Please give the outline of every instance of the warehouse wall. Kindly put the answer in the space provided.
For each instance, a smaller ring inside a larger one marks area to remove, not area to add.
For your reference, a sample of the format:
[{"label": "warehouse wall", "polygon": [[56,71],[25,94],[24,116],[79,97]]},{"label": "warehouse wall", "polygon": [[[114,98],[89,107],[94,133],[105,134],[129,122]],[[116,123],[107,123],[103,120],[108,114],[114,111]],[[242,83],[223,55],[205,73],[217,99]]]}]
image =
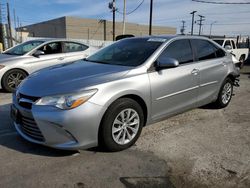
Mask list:
[{"label": "warehouse wall", "polygon": [[[91,39],[98,40],[104,40],[105,36],[107,40],[113,40],[113,35],[112,31],[113,25],[111,21],[98,20],[94,19],[87,19],[72,17],[63,17],[60,18],[39,23],[33,25],[25,26],[29,32],[29,37],[38,37],[61,38],[84,39],[93,40]],[[149,29],[147,25],[143,25],[131,23],[126,23],[126,34],[132,34],[136,36],[148,35],[148,29]],[[155,35],[172,34],[176,34],[176,28],[168,27],[152,26],[152,33]],[[123,24],[120,22],[116,22],[116,36],[122,34],[122,28]],[[105,24],[106,26],[106,35],[105,34]]]},{"label": "warehouse wall", "polygon": [[59,38],[65,38],[66,36],[66,30],[65,17],[61,17],[63,18],[60,18],[43,22],[23,27],[24,28],[29,32],[29,36],[32,37],[42,37]]}]

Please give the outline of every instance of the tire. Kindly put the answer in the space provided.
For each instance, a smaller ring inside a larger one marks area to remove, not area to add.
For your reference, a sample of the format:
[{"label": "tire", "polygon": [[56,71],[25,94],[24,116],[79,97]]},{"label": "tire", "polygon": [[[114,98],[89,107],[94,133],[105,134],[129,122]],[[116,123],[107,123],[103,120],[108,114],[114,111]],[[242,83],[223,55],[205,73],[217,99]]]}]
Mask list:
[{"label": "tire", "polygon": [[[120,151],[128,148],[134,144],[140,135],[142,128],[144,124],[144,118],[143,111],[141,107],[137,102],[132,99],[128,98],[120,98],[112,104],[107,110],[103,118],[100,129],[99,136],[99,145],[103,147],[109,151]],[[130,121],[126,118],[128,117],[132,118]]]},{"label": "tire", "polygon": [[220,90],[218,97],[215,103],[216,107],[219,108],[225,108],[230,103],[233,93],[233,83],[231,79],[230,78],[226,78],[223,83]]},{"label": "tire", "polygon": [[242,69],[244,65],[245,57],[243,56],[241,56],[239,60],[240,64],[240,69]]},{"label": "tire", "polygon": [[2,86],[5,91],[10,92],[14,92],[19,84],[23,81],[22,80],[26,78],[27,77],[27,73],[22,70],[16,69],[12,69],[14,70],[11,70],[5,73],[2,79]]}]

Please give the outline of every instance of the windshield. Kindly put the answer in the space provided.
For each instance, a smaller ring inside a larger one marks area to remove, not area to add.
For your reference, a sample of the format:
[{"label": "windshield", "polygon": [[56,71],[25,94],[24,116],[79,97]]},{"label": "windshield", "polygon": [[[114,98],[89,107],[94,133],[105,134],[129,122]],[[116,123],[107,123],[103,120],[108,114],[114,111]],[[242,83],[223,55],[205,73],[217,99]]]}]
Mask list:
[{"label": "windshield", "polygon": [[225,40],[214,40],[215,42],[222,46],[224,41]]},{"label": "windshield", "polygon": [[145,38],[134,38],[132,39],[127,39],[119,41],[103,49],[86,59],[86,61],[90,61],[100,63],[116,65],[129,66],[136,66],[140,65],[146,61],[153,53],[166,39],[162,39],[152,38],[153,39]]},{"label": "windshield", "polygon": [[35,48],[45,42],[43,41],[30,41],[23,43],[12,48],[4,52],[4,54],[15,55],[23,55],[29,52]]}]

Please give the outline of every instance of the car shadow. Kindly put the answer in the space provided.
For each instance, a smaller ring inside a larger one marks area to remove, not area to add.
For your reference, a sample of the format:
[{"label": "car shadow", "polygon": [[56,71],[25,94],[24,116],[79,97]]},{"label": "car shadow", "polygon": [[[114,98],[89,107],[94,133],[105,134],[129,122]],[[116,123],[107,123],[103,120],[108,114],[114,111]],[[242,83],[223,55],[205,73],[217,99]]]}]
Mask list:
[{"label": "car shadow", "polygon": [[5,104],[7,105],[0,105],[0,147],[3,146],[10,149],[15,150],[22,153],[30,153],[30,154],[46,156],[53,157],[57,157],[70,156],[80,152],[78,151],[59,150],[57,149],[51,148],[29,142],[23,139],[16,131],[12,123],[10,116],[10,104]]}]

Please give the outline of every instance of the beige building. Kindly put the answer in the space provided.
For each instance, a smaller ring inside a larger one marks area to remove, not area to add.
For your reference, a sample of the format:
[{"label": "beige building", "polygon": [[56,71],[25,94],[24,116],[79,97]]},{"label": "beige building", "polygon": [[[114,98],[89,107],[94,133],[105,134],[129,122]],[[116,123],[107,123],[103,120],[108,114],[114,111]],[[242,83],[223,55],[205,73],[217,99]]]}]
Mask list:
[{"label": "beige building", "polygon": [[[112,21],[101,20],[91,19],[87,19],[72,17],[62,17],[59,18],[26,26],[23,27],[22,30],[28,31],[30,37],[39,37],[62,38],[85,39],[104,40],[112,40],[113,36],[112,29]],[[126,23],[126,34],[132,34],[138,36],[148,35],[149,26],[131,23]],[[176,28],[171,27],[153,26],[152,29],[152,34],[157,35],[172,34],[176,34]],[[116,22],[116,36],[122,34],[122,28],[123,24],[120,22]]]}]

